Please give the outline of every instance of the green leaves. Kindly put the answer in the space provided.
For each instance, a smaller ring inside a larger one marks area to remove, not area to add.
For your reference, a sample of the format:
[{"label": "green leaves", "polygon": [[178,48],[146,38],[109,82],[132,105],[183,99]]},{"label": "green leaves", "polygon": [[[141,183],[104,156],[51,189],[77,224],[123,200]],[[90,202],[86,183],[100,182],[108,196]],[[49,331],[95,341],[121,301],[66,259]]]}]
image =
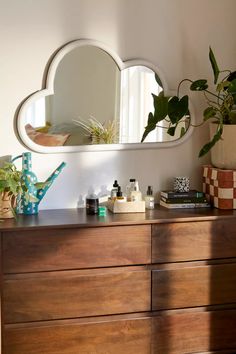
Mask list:
[{"label": "green leaves", "polygon": [[162,95],[157,96],[153,94],[152,94],[154,101],[154,110],[155,108],[154,114],[154,118],[155,116],[156,123],[162,120],[166,117],[168,110],[168,97],[166,97]]},{"label": "green leaves", "polygon": [[195,91],[203,91],[207,89],[208,87],[207,80],[203,79],[199,79],[201,80],[197,80],[193,82],[192,83],[190,86],[190,90]]},{"label": "green leaves", "polygon": [[187,94],[180,99],[176,96],[173,96],[168,102],[168,115],[172,124],[174,124],[178,123],[180,119],[184,117],[188,112],[188,106],[189,100]]},{"label": "green leaves", "polygon": [[152,112],[150,112],[148,118],[148,123],[146,127],[145,126],[145,130],[142,137],[141,142],[143,142],[149,133],[156,128],[156,122],[155,117],[154,117]]},{"label": "green leaves", "polygon": [[235,94],[236,92],[236,79],[232,80],[229,84],[228,89],[227,88],[228,92],[229,92],[233,94]]},{"label": "green leaves", "polygon": [[[207,107],[204,109],[203,114],[202,123],[195,125],[199,126],[206,122],[213,117],[217,125],[217,132],[211,141],[204,145],[199,154],[200,157],[206,154],[217,142],[221,137],[224,124],[236,124],[236,71],[224,70],[220,71],[214,54],[210,46],[209,51],[209,58],[213,73],[213,77],[215,86],[214,90],[209,89],[208,81],[205,79],[200,79],[193,81],[187,78],[180,81],[177,87],[177,94],[169,98],[165,96],[163,91],[157,96],[153,95],[154,109],[154,113],[149,113],[148,119],[148,123],[143,134],[142,143],[149,133],[157,127],[165,129],[170,136],[176,136],[177,134],[183,135],[191,124],[191,119],[189,111],[189,102],[188,95],[181,97],[180,94],[180,87],[186,82],[190,83],[189,90],[197,92],[201,91],[206,101]],[[156,80],[158,84],[162,86],[159,78],[156,74]],[[218,79],[222,74],[222,80]],[[160,122],[164,120],[161,124]],[[179,123],[184,122],[184,124]]]},{"label": "green leaves", "polygon": [[[189,104],[188,95],[184,96],[180,99],[176,96],[169,98],[163,95],[163,91],[157,96],[152,94],[154,101],[154,114],[150,111],[148,118],[148,123],[146,127],[142,137],[141,142],[143,142],[147,136],[151,131],[155,129],[158,123],[164,120],[169,121],[169,126],[166,133],[174,137],[177,126],[179,122],[183,117],[189,113]],[[180,134],[183,134],[183,129],[182,131]]]},{"label": "green leaves", "polygon": [[216,108],[209,106],[211,107],[207,107],[204,111],[203,114],[204,118],[204,122],[205,121],[215,116],[217,112]]},{"label": "green leaves", "polygon": [[218,66],[213,52],[210,46],[209,51],[209,58],[212,68],[214,76],[214,84],[216,84],[219,76],[220,71]]},{"label": "green leaves", "polygon": [[218,140],[220,140],[221,136],[223,132],[223,125],[220,125],[219,128],[214,136],[211,141],[204,145],[202,149],[201,149],[199,153],[199,157],[201,157],[207,154],[211,148],[215,145]]}]

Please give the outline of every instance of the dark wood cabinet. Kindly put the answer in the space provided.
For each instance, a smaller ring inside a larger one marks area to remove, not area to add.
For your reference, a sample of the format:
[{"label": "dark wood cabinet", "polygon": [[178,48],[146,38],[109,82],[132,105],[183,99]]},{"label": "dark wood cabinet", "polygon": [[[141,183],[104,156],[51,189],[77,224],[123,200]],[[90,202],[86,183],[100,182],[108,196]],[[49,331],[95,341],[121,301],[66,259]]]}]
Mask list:
[{"label": "dark wood cabinet", "polygon": [[207,210],[171,211],[160,208],[142,214],[116,215],[110,214],[104,219],[86,215],[83,210],[79,211],[71,210],[41,211],[37,217],[19,217],[17,221],[8,220],[1,225],[1,272],[2,354],[172,354],[209,353],[227,354],[236,353],[236,213],[232,211]]}]

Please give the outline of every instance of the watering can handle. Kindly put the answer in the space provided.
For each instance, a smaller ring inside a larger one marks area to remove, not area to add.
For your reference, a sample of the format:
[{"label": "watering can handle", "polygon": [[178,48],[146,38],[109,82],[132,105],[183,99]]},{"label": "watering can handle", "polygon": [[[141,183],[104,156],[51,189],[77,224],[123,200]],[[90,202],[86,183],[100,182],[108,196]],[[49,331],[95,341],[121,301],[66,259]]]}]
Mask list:
[{"label": "watering can handle", "polygon": [[15,157],[10,161],[13,162],[17,159],[20,158],[22,158],[22,155],[19,155]]}]

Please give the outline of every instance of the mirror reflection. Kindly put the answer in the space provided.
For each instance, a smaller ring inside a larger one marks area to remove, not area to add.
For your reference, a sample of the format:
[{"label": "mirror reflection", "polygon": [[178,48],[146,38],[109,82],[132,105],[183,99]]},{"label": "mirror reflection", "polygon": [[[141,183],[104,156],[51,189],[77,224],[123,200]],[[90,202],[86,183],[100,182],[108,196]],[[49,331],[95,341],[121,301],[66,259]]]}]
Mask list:
[{"label": "mirror reflection", "polygon": [[[31,101],[24,113],[24,123],[26,134],[34,143],[45,146],[73,146],[101,144],[140,143],[147,121],[149,112],[154,110],[152,93],[157,95],[163,90],[155,79],[155,72],[146,66],[140,65],[132,66],[121,70],[111,55],[102,49],[91,45],[84,45],[73,49],[64,56],[57,67],[54,80],[54,93],[46,96],[39,97]],[[161,129],[156,129],[149,134],[144,144],[152,142],[164,142],[178,139],[178,134],[172,137],[166,133],[165,122],[161,122]]]}]

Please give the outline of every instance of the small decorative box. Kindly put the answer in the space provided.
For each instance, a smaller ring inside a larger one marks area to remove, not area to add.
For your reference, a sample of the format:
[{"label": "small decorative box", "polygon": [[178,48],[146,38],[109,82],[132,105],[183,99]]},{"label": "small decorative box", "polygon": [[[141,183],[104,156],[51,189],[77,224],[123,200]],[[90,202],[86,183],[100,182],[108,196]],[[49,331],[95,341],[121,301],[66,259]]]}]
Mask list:
[{"label": "small decorative box", "polygon": [[214,207],[221,209],[236,209],[236,170],[225,170],[216,168],[206,164],[203,168],[203,192],[205,193],[208,200]]},{"label": "small decorative box", "polygon": [[116,213],[132,213],[145,212],[145,201],[126,202],[122,202],[110,200],[108,200],[107,205],[107,207],[111,212]]}]

